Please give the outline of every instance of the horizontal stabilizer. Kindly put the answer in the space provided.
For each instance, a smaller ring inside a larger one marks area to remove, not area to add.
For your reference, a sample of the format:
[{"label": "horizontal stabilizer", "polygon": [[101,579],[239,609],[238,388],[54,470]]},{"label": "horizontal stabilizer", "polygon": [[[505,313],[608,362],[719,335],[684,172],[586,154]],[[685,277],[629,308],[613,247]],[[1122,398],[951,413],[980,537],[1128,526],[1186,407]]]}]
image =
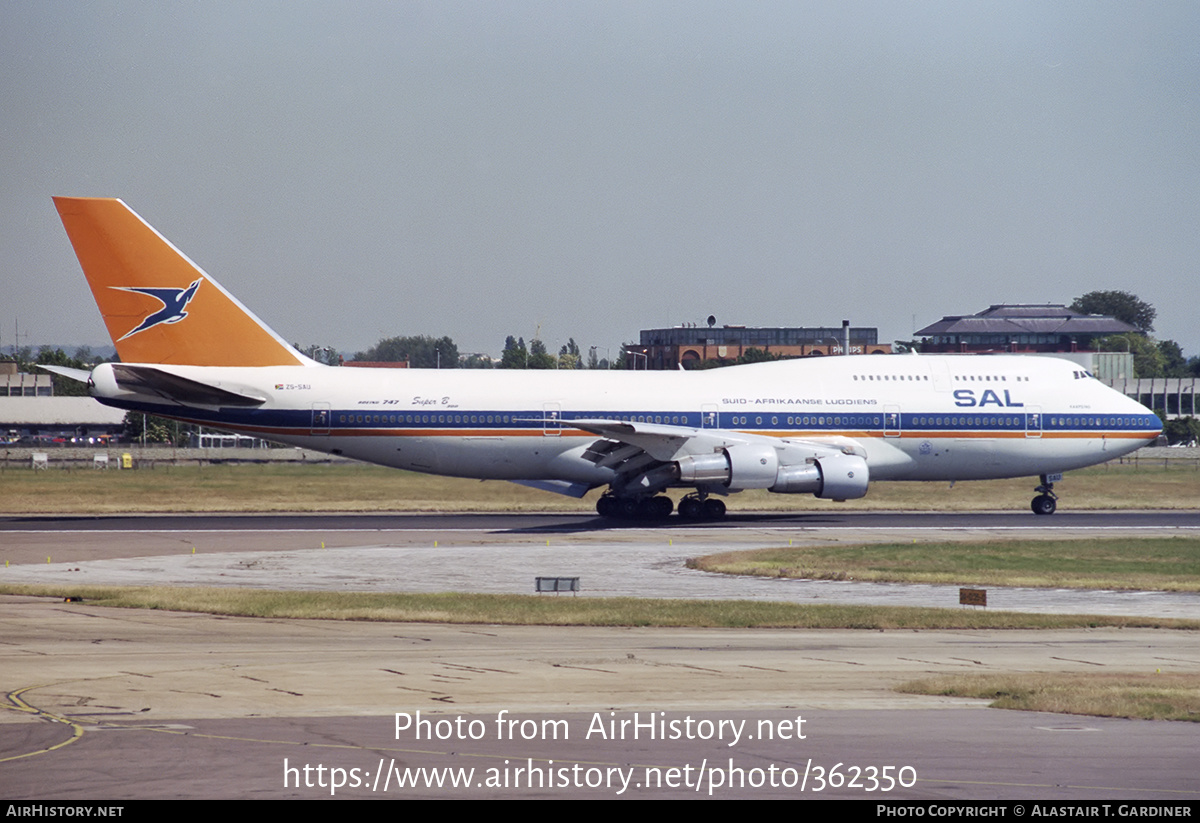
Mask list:
[{"label": "horizontal stabilizer", "polygon": [[124,390],[146,395],[157,395],[182,405],[216,408],[234,407],[249,408],[260,406],[267,401],[264,397],[213,385],[187,378],[152,366],[138,365],[112,364],[111,368],[117,385]]},{"label": "horizontal stabilizer", "polygon": [[37,367],[70,379],[79,382],[87,383],[91,375],[90,371],[61,366],[37,364]]}]

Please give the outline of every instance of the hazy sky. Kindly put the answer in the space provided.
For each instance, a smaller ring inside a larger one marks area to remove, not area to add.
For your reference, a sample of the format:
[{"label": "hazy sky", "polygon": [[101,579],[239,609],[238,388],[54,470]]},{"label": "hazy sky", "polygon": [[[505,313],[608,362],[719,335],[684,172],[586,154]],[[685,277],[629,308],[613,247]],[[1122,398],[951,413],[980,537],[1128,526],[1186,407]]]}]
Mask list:
[{"label": "hazy sky", "polygon": [[50,198],[52,194],[120,197],[287,339],[352,351],[400,334],[451,335],[463,351],[499,352],[507,335],[541,336],[553,350],[573,336],[581,346],[617,347],[642,329],[717,318],[720,324],[878,326],[882,340],[902,339],[945,314],[973,313],[997,302],[1066,302],[1091,289],[1131,290],[1158,308],[1157,334],[1200,354],[1197,291],[1200,257],[1200,3],[1193,2],[503,2],[64,2],[0,0],[0,243],[3,254],[0,342],[7,352],[19,321],[23,345],[108,342]]}]

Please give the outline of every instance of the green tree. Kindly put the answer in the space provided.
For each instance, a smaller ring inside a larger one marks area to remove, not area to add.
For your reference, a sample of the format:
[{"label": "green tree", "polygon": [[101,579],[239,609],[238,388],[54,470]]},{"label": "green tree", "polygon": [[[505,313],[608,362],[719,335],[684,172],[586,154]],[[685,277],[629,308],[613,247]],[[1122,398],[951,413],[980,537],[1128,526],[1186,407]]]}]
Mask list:
[{"label": "green tree", "polygon": [[1069,308],[1073,311],[1089,314],[1106,315],[1127,323],[1145,334],[1153,333],[1156,310],[1149,304],[1141,300],[1135,295],[1129,292],[1112,290],[1089,292],[1075,299]]},{"label": "green tree", "polygon": [[316,344],[312,344],[306,348],[302,348],[297,344],[292,344],[296,349],[314,361],[327,365],[336,366],[342,365],[342,356],[335,348]]},{"label": "green tree", "polygon": [[456,344],[447,335],[437,339],[430,336],[403,336],[380,340],[376,345],[364,352],[357,352],[352,360],[374,362],[408,362],[410,368],[457,368],[459,364],[459,356]]},{"label": "green tree", "polygon": [[569,338],[568,343],[560,347],[558,359],[558,368],[563,369],[579,369],[583,367],[583,361],[580,350],[573,338]]},{"label": "green tree", "polygon": [[173,443],[172,433],[178,430],[178,426],[166,419],[129,410],[125,415],[123,437],[132,442],[161,443]]},{"label": "green tree", "polygon": [[1158,348],[1163,360],[1163,371],[1165,377],[1184,377],[1190,375],[1186,358],[1184,357],[1181,347],[1173,340],[1158,341]]},{"label": "green tree", "polygon": [[528,353],[523,338],[515,338],[510,335],[506,339],[505,347],[501,357],[499,368],[506,369],[523,369],[527,367],[528,361]]},{"label": "green tree", "polygon": [[629,345],[623,344],[620,348],[618,356],[614,358],[610,365],[610,369],[615,370],[626,370],[630,368],[628,361],[631,359],[628,354],[629,350]]},{"label": "green tree", "polygon": [[551,369],[556,368],[557,364],[556,358],[549,354],[544,342],[539,339],[534,339],[530,343],[528,363],[527,368],[532,369]]},{"label": "green tree", "polygon": [[31,347],[27,346],[17,348],[15,346],[11,358],[17,364],[19,370],[26,373],[30,373],[35,356]]},{"label": "green tree", "polygon": [[1157,343],[1151,339],[1139,333],[1128,333],[1123,335],[1114,335],[1096,340],[1099,351],[1122,351],[1127,350],[1133,355],[1135,376],[1139,378],[1159,377],[1164,376],[1165,359]]},{"label": "green tree", "polygon": [[772,354],[765,350],[753,347],[745,350],[735,361],[736,364],[742,364],[775,361],[782,359],[780,355],[776,354]]},{"label": "green tree", "polygon": [[1200,420],[1193,417],[1181,417],[1165,421],[1163,431],[1167,438],[1168,444],[1173,445],[1181,444],[1186,445],[1200,443]]},{"label": "green tree", "polygon": [[495,365],[493,359],[488,355],[480,353],[472,353],[467,355],[463,355],[460,364],[460,368],[471,369],[492,369]]},{"label": "green tree", "polygon": [[104,361],[102,357],[94,353],[90,346],[84,345],[77,348],[73,356],[73,358],[83,364],[82,368],[93,368],[100,363]]},{"label": "green tree", "polygon": [[[62,349],[52,349],[44,347],[39,350],[35,363],[39,365],[53,365],[89,371],[93,364],[86,363],[77,358],[68,357]],[[89,396],[87,384],[53,373],[53,390],[55,395],[62,396]],[[35,367],[29,371],[38,371]]]}]

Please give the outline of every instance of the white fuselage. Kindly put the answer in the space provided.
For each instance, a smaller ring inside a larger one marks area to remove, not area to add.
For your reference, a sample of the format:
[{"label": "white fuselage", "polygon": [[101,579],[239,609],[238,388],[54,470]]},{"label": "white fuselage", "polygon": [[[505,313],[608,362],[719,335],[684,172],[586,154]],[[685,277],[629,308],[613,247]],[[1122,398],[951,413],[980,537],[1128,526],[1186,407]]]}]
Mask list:
[{"label": "white fuselage", "polygon": [[1141,405],[1098,382],[1072,362],[1052,357],[999,356],[869,356],[812,358],[697,371],[554,371],[369,369],[310,366],[245,368],[157,366],[187,379],[265,398],[258,408],[200,408],[129,392],[106,380],[103,365],[94,372],[94,396],[112,405],[165,415],[388,466],[440,474],[488,479],[555,480],[594,485],[612,482],[613,472],[582,457],[598,435],[570,426],[571,419],[628,421],[757,438],[857,444],[866,458],[872,480],[960,480],[1038,475],[1079,468],[1116,458],[1152,441],[1162,428],[1157,418]]}]

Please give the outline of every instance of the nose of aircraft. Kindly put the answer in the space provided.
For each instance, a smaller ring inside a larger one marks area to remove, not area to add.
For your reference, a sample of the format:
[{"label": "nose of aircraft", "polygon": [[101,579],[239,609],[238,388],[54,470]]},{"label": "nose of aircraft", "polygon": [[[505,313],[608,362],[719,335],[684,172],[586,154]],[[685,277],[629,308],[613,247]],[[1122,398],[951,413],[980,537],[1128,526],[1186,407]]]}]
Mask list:
[{"label": "nose of aircraft", "polygon": [[1123,395],[1126,405],[1122,413],[1138,415],[1140,421],[1144,421],[1139,427],[1146,445],[1152,443],[1162,433],[1164,424],[1159,415],[1132,398]]}]

